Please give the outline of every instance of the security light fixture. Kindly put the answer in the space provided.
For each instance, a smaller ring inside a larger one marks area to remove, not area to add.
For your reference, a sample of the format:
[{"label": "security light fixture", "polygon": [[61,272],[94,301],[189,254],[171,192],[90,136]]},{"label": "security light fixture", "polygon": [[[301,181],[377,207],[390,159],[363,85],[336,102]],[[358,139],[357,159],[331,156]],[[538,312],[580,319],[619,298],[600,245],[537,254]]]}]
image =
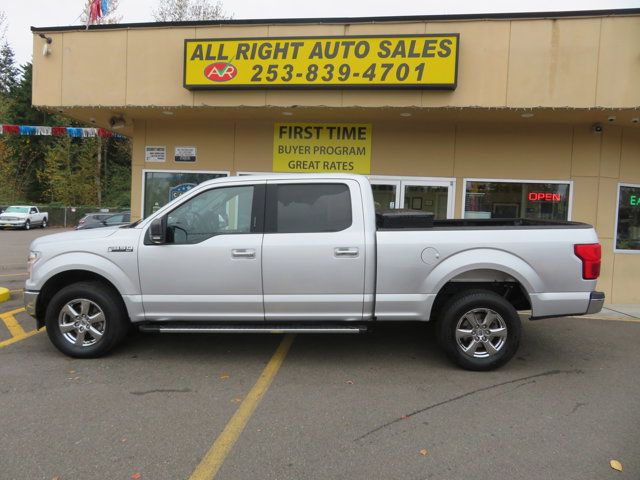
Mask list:
[{"label": "security light fixture", "polygon": [[114,116],[109,120],[109,124],[112,129],[119,129],[124,128],[126,124],[125,121],[124,117],[120,116]]}]

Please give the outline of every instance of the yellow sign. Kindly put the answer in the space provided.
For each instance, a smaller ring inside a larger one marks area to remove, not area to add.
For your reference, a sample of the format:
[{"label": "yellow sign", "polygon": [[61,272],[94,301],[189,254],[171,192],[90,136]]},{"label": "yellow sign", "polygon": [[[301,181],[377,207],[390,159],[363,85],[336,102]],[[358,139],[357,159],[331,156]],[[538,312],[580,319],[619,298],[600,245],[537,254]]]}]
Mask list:
[{"label": "yellow sign", "polygon": [[273,172],[303,172],[307,173],[330,172],[369,174],[371,158],[371,136],[372,128],[370,124],[275,123],[274,133]]},{"label": "yellow sign", "polygon": [[189,89],[294,88],[414,88],[455,89],[457,80],[457,65],[459,34],[438,35],[376,36],[348,37],[295,37],[236,39],[213,39],[185,40],[184,87]]}]

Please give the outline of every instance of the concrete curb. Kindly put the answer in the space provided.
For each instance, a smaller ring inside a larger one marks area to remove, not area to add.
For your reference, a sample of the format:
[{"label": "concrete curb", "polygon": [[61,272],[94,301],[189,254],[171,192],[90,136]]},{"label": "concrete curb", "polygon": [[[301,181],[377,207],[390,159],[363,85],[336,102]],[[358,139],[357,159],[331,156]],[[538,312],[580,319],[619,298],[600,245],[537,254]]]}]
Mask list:
[{"label": "concrete curb", "polygon": [[11,297],[9,289],[2,287],[0,287],[0,303],[8,301]]}]

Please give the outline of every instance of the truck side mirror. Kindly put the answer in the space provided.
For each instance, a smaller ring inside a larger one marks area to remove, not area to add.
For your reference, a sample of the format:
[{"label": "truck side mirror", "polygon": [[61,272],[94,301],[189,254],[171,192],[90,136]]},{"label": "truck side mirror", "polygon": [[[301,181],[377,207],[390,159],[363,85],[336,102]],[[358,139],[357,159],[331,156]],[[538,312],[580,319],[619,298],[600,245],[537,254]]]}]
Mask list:
[{"label": "truck side mirror", "polygon": [[162,217],[154,219],[151,224],[149,229],[150,237],[150,241],[154,244],[165,244],[166,242],[167,227],[166,224],[166,216],[162,216]]}]

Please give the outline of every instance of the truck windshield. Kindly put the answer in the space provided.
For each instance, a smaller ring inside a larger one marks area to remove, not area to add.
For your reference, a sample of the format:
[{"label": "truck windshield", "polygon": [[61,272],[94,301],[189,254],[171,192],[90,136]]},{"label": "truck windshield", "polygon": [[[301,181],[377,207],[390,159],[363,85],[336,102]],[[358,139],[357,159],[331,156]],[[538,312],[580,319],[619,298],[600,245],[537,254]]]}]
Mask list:
[{"label": "truck windshield", "polygon": [[5,213],[27,213],[29,212],[29,208],[27,207],[23,207],[9,206],[5,211]]}]

